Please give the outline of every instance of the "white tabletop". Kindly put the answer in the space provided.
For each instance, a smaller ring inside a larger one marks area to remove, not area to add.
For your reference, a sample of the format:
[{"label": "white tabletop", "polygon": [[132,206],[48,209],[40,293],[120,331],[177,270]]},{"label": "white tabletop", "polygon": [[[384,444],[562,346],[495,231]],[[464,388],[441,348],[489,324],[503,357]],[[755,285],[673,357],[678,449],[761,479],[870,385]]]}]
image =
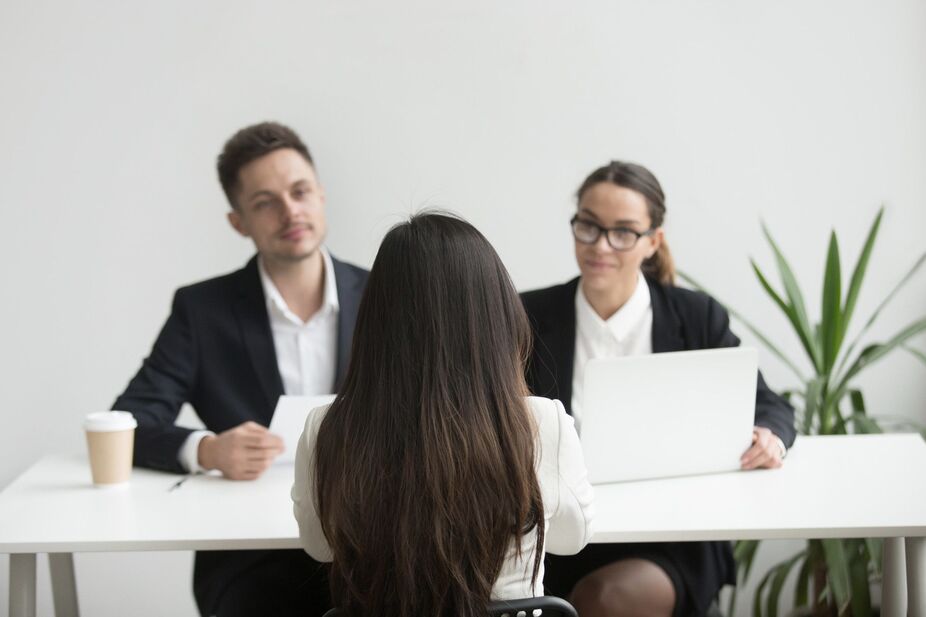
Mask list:
[{"label": "white tabletop", "polygon": [[848,537],[926,537],[926,442],[917,434],[798,437],[782,468],[618,484],[596,487],[596,542],[719,540]]},{"label": "white tabletop", "polygon": [[215,475],[194,475],[175,490],[169,490],[182,476],[134,468],[130,485],[122,489],[101,489],[93,487],[86,457],[74,455],[45,457],[24,473],[0,494],[0,552],[53,552],[299,548],[298,532],[289,495],[293,474],[292,464],[275,465],[258,480],[249,482],[230,481]]},{"label": "white tabletop", "polygon": [[[783,469],[616,484],[596,487],[597,512],[594,542],[659,541],[734,539],[926,536],[926,491],[922,490],[926,469],[926,443],[916,434],[837,437],[803,437],[794,445]],[[181,476],[139,469],[134,470],[131,484],[126,490],[93,488],[84,456],[48,456],[29,469],[0,494],[0,553],[286,548],[299,547],[289,494],[292,478],[292,465],[276,465],[256,482],[232,482],[216,476],[193,476],[175,491],[168,490]]]}]

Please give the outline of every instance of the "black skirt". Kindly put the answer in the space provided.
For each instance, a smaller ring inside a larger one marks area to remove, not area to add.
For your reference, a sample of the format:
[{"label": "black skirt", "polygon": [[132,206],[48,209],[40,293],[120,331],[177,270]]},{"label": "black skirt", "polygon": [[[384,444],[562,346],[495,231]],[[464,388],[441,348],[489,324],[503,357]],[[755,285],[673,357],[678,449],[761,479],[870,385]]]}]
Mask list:
[{"label": "black skirt", "polygon": [[704,615],[724,584],[735,584],[735,570],[731,544],[727,542],[674,542],[670,543],[634,543],[590,544],[578,554],[570,556],[547,555],[545,561],[544,587],[547,594],[567,598],[578,581],[595,570],[621,559],[638,558],[650,561],[661,567],[671,579],[676,592],[676,607],[674,613],[675,617],[684,617]]}]

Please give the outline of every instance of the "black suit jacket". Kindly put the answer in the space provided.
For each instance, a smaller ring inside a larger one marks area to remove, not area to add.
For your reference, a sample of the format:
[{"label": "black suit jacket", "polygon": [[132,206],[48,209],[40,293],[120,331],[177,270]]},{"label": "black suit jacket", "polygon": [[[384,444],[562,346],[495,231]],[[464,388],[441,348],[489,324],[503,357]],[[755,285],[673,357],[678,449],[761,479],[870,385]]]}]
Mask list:
[{"label": "black suit jacket", "polygon": [[[572,386],[576,333],[575,299],[579,278],[567,283],[522,294],[522,299],[533,329],[534,345],[527,371],[528,384],[534,394],[561,400],[567,412],[571,413]],[[652,348],[654,353],[739,346],[740,341],[730,330],[728,313],[718,302],[706,294],[672,286],[665,286],[647,278],[653,311]],[[795,438],[794,410],[788,403],[769,389],[760,372],[757,381],[755,424],[769,428],[790,448]]]},{"label": "black suit jacket", "polygon": [[[125,391],[113,404],[113,409],[131,411],[137,420],[134,456],[134,465],[178,473],[185,472],[178,459],[179,450],[192,430],[173,425],[181,407],[186,401],[192,405],[207,428],[218,433],[250,420],[268,427],[278,398],[283,392],[266,304],[255,256],[241,270],[179,289],[175,295],[171,312],[148,357]],[[194,575],[194,590],[201,612],[210,613],[218,597],[233,578],[259,560],[274,558],[271,551],[210,551],[197,553]],[[335,391],[340,387],[347,369],[354,325],[368,273],[361,268],[332,259],[339,303]]]}]

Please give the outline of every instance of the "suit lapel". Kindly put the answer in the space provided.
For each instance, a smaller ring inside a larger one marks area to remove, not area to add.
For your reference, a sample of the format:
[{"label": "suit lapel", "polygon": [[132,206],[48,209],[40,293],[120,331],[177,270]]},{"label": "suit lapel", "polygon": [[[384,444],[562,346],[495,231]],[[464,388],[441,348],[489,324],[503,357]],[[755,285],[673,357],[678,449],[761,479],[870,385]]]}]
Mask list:
[{"label": "suit lapel", "polygon": [[653,316],[652,331],[652,347],[653,353],[680,351],[686,349],[682,332],[682,323],[670,304],[664,287],[647,277],[646,281],[649,287],[651,299]]},{"label": "suit lapel", "polygon": [[255,256],[239,273],[238,295],[236,299],[235,311],[243,341],[264,395],[267,401],[266,421],[269,422],[279,396],[283,394],[283,387],[276,356],[265,299]]},{"label": "suit lapel", "polygon": [[560,399],[567,412],[571,414],[572,387],[574,368],[576,329],[575,296],[579,279],[577,278],[557,288],[543,316],[537,326],[537,338],[534,344],[538,346],[536,357],[544,365],[535,367],[538,386],[537,395]]},{"label": "suit lapel", "polygon": [[364,280],[356,271],[345,264],[332,257],[339,306],[337,332],[337,359],[335,381],[335,392],[339,391],[345,378],[349,362],[354,327],[364,286]]}]

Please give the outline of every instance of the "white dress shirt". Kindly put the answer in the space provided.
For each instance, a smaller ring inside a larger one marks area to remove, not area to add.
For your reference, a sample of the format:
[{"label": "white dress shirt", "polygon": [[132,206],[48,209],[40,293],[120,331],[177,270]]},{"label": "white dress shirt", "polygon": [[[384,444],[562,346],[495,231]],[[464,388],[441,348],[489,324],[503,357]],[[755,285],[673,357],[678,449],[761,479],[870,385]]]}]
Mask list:
[{"label": "white dress shirt", "polygon": [[[306,321],[301,320],[289,307],[267,272],[262,259],[258,256],[258,269],[266,303],[279,372],[283,383],[284,393],[288,395],[305,395],[328,394],[333,392],[337,360],[337,330],[339,307],[334,269],[330,254],[323,246],[321,250],[324,267],[324,284],[322,306]],[[190,472],[204,471],[198,461],[198,445],[204,437],[215,434],[211,431],[194,431],[185,441],[178,455],[181,464]]]},{"label": "white dress shirt", "polygon": [[581,281],[577,289],[575,301],[576,315],[576,335],[572,391],[572,415],[575,420],[577,430],[581,431],[581,421],[586,363],[590,360],[600,358],[609,358],[652,353],[652,332],[653,318],[650,292],[644,276],[639,272],[634,291],[625,304],[607,320],[603,320],[590,305],[583,291]]},{"label": "white dress shirt", "polygon": [[[592,535],[592,520],[594,515],[593,490],[589,482],[580,443],[571,418],[566,414],[561,402],[539,397],[527,397],[528,407],[535,419],[537,427],[536,458],[535,469],[544,507],[545,542],[544,551],[562,555],[575,554],[587,544]],[[315,449],[318,430],[328,410],[325,406],[313,411],[308,416],[303,434],[298,443],[295,462],[295,478],[291,493],[302,547],[316,561],[329,562],[333,559],[332,550],[322,530],[315,498]],[[530,585],[536,547],[537,535],[535,530],[521,538],[521,551],[519,556],[514,537],[508,548],[500,573],[493,586],[491,598],[510,600],[543,594],[543,565],[541,561],[535,588]]]},{"label": "white dress shirt", "polygon": [[283,382],[284,392],[288,395],[309,395],[328,394],[333,393],[337,358],[337,327],[339,307],[334,271],[330,256],[326,250],[321,248],[324,265],[324,295],[321,307],[306,321],[301,320],[288,306],[259,259],[259,271],[266,301],[279,371]]}]

